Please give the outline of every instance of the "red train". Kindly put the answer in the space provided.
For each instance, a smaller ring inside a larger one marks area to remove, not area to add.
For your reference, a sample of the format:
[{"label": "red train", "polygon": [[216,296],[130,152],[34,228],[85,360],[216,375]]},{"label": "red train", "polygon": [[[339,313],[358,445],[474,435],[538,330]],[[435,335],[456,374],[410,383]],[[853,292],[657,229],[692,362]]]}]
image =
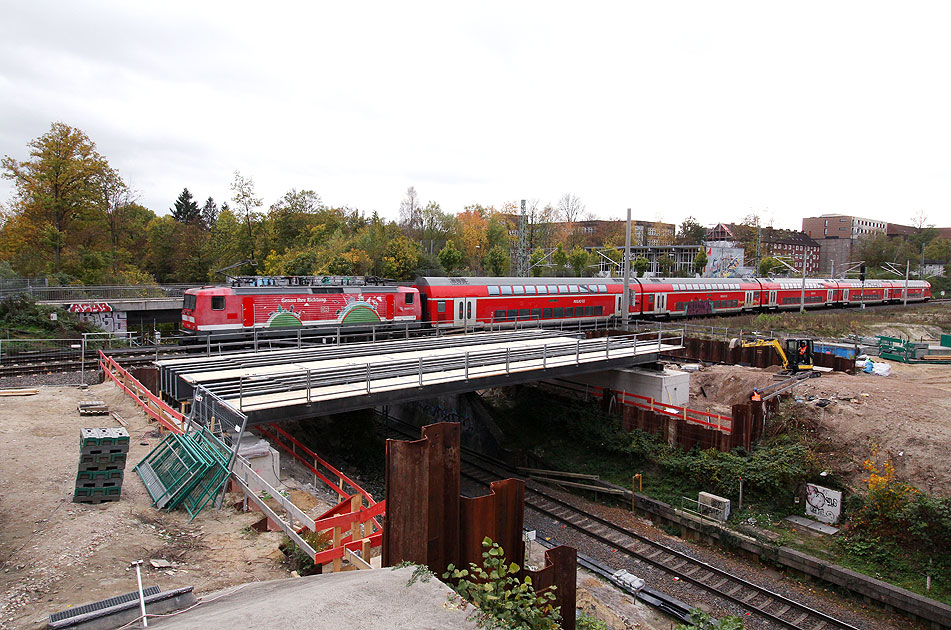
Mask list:
[{"label": "red train", "polygon": [[[405,326],[472,327],[522,321],[565,322],[604,320],[621,317],[623,284],[619,279],[565,278],[421,277],[411,286],[378,285],[361,278],[330,277],[248,277],[235,279],[230,286],[212,286],[186,290],[181,321],[186,333],[202,334],[276,328],[357,326],[384,323]],[[668,278],[664,279],[631,279],[630,317],[668,318],[801,308],[802,279],[760,279]],[[828,308],[903,301],[904,281],[806,279],[805,308]],[[921,302],[932,298],[929,282],[909,280],[907,301]]]}]

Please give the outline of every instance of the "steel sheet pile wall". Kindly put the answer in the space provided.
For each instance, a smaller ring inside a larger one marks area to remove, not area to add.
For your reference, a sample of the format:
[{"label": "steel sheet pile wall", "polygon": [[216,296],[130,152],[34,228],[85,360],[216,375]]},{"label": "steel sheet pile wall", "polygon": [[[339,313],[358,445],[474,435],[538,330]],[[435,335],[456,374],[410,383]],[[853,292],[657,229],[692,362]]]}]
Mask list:
[{"label": "steel sheet pile wall", "polygon": [[[460,497],[460,428],[458,423],[439,423],[422,427],[422,439],[415,441],[386,440],[386,497],[387,513],[383,539],[383,566],[392,566],[404,561],[426,565],[441,578],[449,564],[466,568],[470,562],[482,565],[483,539],[488,536],[505,550],[507,562],[524,563],[524,543],[522,539],[524,508],[524,482],[513,479],[492,482],[490,494],[474,498]],[[562,607],[563,615],[562,628],[575,630],[575,610],[576,550],[562,546],[546,552],[546,567],[538,571],[522,571],[522,576],[529,575],[539,591],[552,586],[556,587],[554,605]]]},{"label": "steel sheet pile wall", "polygon": [[[774,398],[758,403],[749,402],[732,406],[732,428],[730,432],[720,431],[713,427],[682,421],[678,417],[642,408],[626,406],[621,408],[622,418],[622,426],[626,431],[639,430],[649,433],[660,434],[669,445],[689,450],[697,445],[700,449],[716,448],[726,453],[738,446],[748,450],[761,438],[764,426],[764,418],[774,413],[779,408],[780,400],[789,396],[785,393]],[[610,398],[612,392],[605,390],[605,399]]]},{"label": "steel sheet pile wall", "polygon": [[[728,342],[690,337],[685,337],[682,349],[671,352],[671,356],[712,363],[722,363],[732,365],[747,365],[759,368],[766,368],[774,365],[781,366],[781,360],[774,349],[770,347],[738,347],[730,348]],[[851,374],[855,373],[855,360],[830,354],[814,353],[813,358],[815,366],[831,368],[835,371],[845,372]]]}]

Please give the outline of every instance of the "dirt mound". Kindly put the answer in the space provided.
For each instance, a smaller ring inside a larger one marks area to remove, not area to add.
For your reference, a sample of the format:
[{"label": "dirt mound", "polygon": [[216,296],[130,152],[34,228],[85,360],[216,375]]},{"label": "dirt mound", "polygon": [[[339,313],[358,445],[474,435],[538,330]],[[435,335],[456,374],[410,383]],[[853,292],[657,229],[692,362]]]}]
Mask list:
[{"label": "dirt mound", "polygon": [[766,370],[736,366],[724,366],[719,365],[706,368],[702,371],[692,374],[690,389],[691,405],[703,406],[712,404],[725,406],[728,410],[731,405],[748,401],[754,387],[764,387],[775,382],[773,375],[779,371],[778,367]]},{"label": "dirt mound", "polygon": [[876,324],[868,326],[872,335],[878,335],[887,336],[917,341],[937,341],[942,333],[942,329],[938,326],[913,324],[896,323],[891,323]]}]

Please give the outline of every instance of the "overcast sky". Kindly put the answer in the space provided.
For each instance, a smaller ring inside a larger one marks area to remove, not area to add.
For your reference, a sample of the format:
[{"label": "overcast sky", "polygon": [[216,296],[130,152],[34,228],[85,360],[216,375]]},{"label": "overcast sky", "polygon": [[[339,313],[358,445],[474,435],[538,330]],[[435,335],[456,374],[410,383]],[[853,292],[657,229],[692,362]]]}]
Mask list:
[{"label": "overcast sky", "polygon": [[[186,185],[198,199],[228,200],[234,170],[252,178],[267,207],[289,188],[314,189],[330,205],[347,205],[394,218],[408,186],[453,213],[472,203],[497,206],[522,198],[555,204],[562,194],[572,192],[599,218],[621,217],[628,206],[636,218],[678,222],[690,214],[705,224],[736,220],[756,210],[781,227],[801,227],[801,217],[840,212],[907,224],[918,210],[939,226],[951,225],[951,3],[812,2],[420,3],[53,2],[4,0],[0,25],[0,154],[26,159],[28,144],[57,120],[83,129],[153,211],[164,214]],[[13,189],[0,182],[0,199],[8,200]]]}]

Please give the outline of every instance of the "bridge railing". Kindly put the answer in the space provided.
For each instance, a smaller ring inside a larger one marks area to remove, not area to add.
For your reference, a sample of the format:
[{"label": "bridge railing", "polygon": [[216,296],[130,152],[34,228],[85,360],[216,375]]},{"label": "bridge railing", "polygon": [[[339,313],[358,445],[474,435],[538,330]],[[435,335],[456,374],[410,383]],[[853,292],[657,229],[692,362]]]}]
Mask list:
[{"label": "bridge railing", "polygon": [[183,297],[185,290],[200,285],[127,285],[105,286],[31,286],[10,287],[0,290],[0,298],[15,295],[24,295],[35,301],[48,302],[74,302],[129,299],[162,299]]},{"label": "bridge railing", "polygon": [[252,398],[268,394],[267,404],[310,404],[316,400],[315,390],[333,385],[335,396],[363,395],[404,387],[411,382],[419,387],[453,380],[474,378],[564,366],[639,354],[660,353],[683,344],[683,330],[657,330],[624,335],[614,335],[588,339],[560,340],[514,348],[478,350],[395,361],[351,363],[331,372],[301,368],[260,376],[240,376],[237,380],[215,388],[221,399],[232,405],[240,412],[253,411],[256,404]]}]

